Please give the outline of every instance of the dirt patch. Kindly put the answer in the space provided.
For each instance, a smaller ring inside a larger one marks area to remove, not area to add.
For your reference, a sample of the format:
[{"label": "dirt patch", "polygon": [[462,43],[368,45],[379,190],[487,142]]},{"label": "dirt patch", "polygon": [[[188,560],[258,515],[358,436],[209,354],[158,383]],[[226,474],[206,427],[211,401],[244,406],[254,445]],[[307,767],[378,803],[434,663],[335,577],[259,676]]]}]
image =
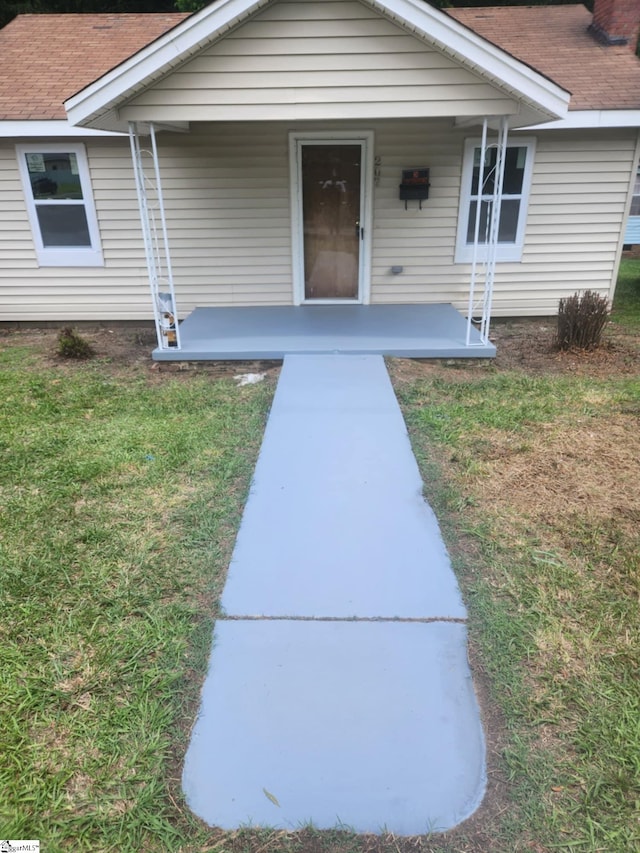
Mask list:
[{"label": "dirt patch", "polygon": [[[111,326],[80,325],[74,328],[90,345],[94,352],[94,360],[104,365],[112,365],[114,373],[138,374],[147,376],[150,381],[156,381],[162,375],[189,376],[198,373],[220,378],[232,378],[236,375],[250,373],[266,373],[275,377],[281,365],[279,361],[250,360],[240,361],[231,360],[211,362],[197,361],[175,362],[154,362],[150,354],[157,345],[155,331],[150,325],[115,324]],[[38,361],[45,367],[54,366],[62,370],[74,370],[84,362],[60,357],[57,353],[57,343],[59,328],[18,328],[0,327],[0,350],[5,344],[17,347],[23,346],[32,348]]]},{"label": "dirt patch", "polygon": [[497,349],[496,359],[448,359],[438,360],[416,359],[393,359],[394,376],[400,381],[411,381],[422,376],[446,376],[448,381],[467,381],[474,376],[488,372],[501,372],[515,369],[534,375],[562,374],[580,376],[602,377],[612,375],[633,375],[638,373],[640,361],[640,337],[610,321],[606,330],[602,347],[590,352],[576,350],[560,352],[555,344],[555,319],[524,318],[513,320],[496,320],[492,328],[491,339]]},{"label": "dirt patch", "polygon": [[[445,360],[413,359],[394,359],[394,374],[400,379],[410,380],[423,375],[445,374],[449,380],[456,376],[462,380],[486,371],[520,369],[533,374],[564,373],[577,375],[602,376],[611,374],[630,375],[637,373],[640,360],[640,338],[611,322],[606,329],[603,346],[591,352],[573,351],[560,353],[554,345],[554,319],[525,318],[514,320],[495,320],[490,337],[497,347],[497,357],[493,359],[451,359]],[[112,363],[116,368],[143,372],[189,374],[199,370],[213,376],[228,377],[241,373],[273,371],[279,369],[280,361],[154,362],[150,355],[156,344],[155,331],[150,324],[115,324],[111,325],[78,324],[77,330],[93,348],[96,360]],[[58,328],[22,328],[0,327],[0,348],[4,343],[34,347],[45,365],[63,367],[77,364],[56,355]]]},{"label": "dirt patch", "polygon": [[497,370],[523,369],[530,373],[562,373],[597,377],[614,373],[622,375],[637,373],[640,354],[640,339],[612,321],[607,325],[602,346],[590,352],[579,350],[559,351],[555,343],[555,318],[548,318],[545,322],[538,319],[528,319],[496,321],[493,327],[491,337],[497,348],[495,366]]}]

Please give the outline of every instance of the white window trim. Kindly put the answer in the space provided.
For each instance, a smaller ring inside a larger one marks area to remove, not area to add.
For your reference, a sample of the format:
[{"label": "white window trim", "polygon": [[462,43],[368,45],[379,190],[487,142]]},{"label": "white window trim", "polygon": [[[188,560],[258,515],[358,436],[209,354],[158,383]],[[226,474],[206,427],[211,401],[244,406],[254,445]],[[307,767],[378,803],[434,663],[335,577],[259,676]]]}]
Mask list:
[{"label": "white window trim", "polygon": [[[535,155],[536,139],[532,137],[523,138],[511,136],[507,144],[507,149],[517,147],[527,147],[527,153],[523,180],[522,193],[517,195],[521,201],[515,243],[498,243],[496,249],[496,262],[519,262],[522,258],[527,218],[528,207]],[[473,172],[474,150],[482,145],[479,138],[465,140],[461,182],[460,203],[459,207],[455,257],[455,263],[470,263],[473,259],[473,243],[467,243],[467,231],[470,208]],[[483,244],[478,245],[478,260],[485,260],[487,256],[487,247]],[[506,200],[516,197],[503,192],[502,199]]]},{"label": "white window trim", "polygon": [[[91,185],[91,180],[85,146],[80,143],[49,143],[44,141],[40,143],[16,145],[16,151],[26,205],[34,241],[38,265],[42,267],[70,267],[74,266],[91,267],[104,265],[98,224]],[[29,153],[57,153],[72,153],[76,155],[85,211],[91,243],[90,247],[45,247],[43,243],[25,155]]]}]

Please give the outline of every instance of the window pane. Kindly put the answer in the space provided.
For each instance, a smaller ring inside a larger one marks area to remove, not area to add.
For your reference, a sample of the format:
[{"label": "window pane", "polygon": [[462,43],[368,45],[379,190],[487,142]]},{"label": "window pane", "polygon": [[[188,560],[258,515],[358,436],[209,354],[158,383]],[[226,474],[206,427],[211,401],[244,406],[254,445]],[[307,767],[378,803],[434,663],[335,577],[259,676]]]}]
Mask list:
[{"label": "window pane", "polygon": [[76,153],[25,153],[25,155],[34,199],[83,199]]},{"label": "window pane", "polygon": [[[505,171],[503,183],[503,194],[518,194],[522,192],[527,150],[525,146],[507,147],[505,162]],[[497,153],[496,148],[491,148],[486,151],[485,166],[483,178],[483,194],[492,194],[494,190],[494,184]],[[474,162],[471,195],[477,195],[480,169],[480,156],[481,150],[478,146],[474,152]]]},{"label": "window pane", "polygon": [[38,204],[36,209],[44,247],[90,247],[91,243],[84,205],[56,205]]},{"label": "window pane", "polygon": [[520,201],[503,199],[501,207],[501,211],[498,242],[502,243],[515,243],[516,239],[520,206]]},{"label": "window pane", "polygon": [[[520,201],[515,199],[503,199],[502,203],[498,239],[498,243],[515,243],[516,239],[520,206]],[[483,201],[480,208],[479,244],[485,244],[488,239],[488,230],[491,202]],[[470,212],[467,230],[467,244],[474,244],[475,220],[477,203],[472,201],[470,205]]]},{"label": "window pane", "polygon": [[[494,183],[493,178],[496,159],[496,150],[492,148],[486,151],[483,179],[483,193],[493,193]],[[478,186],[480,170],[481,152],[480,146],[474,149],[474,160],[471,195],[478,195]]]},{"label": "window pane", "polygon": [[[479,234],[479,244],[487,243],[487,237],[486,230],[488,226],[488,216],[489,202],[482,202],[481,207]],[[477,202],[473,200],[470,204],[469,217],[467,229],[467,244],[473,244],[475,236],[475,222],[477,207]]]},{"label": "window pane", "polygon": [[630,215],[635,216],[640,215],[640,172],[636,177],[632,201]]},{"label": "window pane", "polygon": [[503,185],[503,194],[518,194],[522,193],[527,150],[526,147],[509,147],[507,151],[505,165],[505,171]]}]

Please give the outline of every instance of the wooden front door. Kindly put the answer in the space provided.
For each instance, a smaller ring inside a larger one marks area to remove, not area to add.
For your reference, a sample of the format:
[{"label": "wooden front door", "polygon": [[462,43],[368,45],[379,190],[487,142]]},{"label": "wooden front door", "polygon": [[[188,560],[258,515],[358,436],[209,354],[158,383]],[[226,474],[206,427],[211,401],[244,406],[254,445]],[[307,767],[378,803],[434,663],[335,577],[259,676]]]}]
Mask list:
[{"label": "wooden front door", "polygon": [[301,146],[301,173],[304,273],[304,300],[358,300],[360,296],[360,263],[363,232],[361,218],[363,146],[360,142],[321,144],[309,142]]}]

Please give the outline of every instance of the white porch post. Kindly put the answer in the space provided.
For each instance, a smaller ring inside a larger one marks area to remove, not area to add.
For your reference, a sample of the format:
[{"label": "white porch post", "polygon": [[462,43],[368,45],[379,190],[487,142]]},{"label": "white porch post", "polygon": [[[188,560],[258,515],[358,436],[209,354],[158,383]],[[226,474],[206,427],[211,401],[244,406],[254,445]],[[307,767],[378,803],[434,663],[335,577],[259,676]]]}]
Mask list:
[{"label": "white porch post", "polygon": [[[474,236],[469,294],[466,345],[471,346],[471,332],[476,312],[480,314],[478,319],[481,345],[488,344],[498,242],[508,135],[508,117],[504,116],[501,120],[496,141],[488,143],[488,118],[483,121],[474,228]],[[496,149],[496,164],[487,172],[485,171],[487,151]],[[487,205],[487,214],[484,232],[480,235],[480,225],[483,203]],[[491,195],[483,193],[488,179],[493,179],[493,190]],[[480,296],[475,295],[481,287]]]},{"label": "white porch post", "polygon": [[158,344],[159,349],[180,349],[180,337],[167,230],[154,124],[149,125],[150,148],[143,148],[137,123],[129,122],[129,133],[133,164],[152,301]]}]

